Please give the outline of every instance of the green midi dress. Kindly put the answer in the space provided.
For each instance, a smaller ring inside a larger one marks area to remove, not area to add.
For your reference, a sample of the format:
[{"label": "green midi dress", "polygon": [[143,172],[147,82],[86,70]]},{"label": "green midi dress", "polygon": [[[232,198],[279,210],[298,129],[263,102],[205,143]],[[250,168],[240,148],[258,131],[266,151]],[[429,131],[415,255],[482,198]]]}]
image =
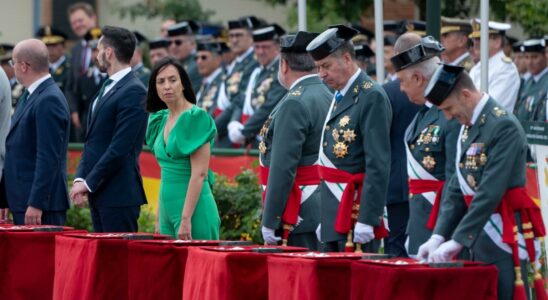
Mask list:
[{"label": "green midi dress", "polygon": [[[150,115],[146,137],[147,144],[155,156],[161,168],[161,176],[159,202],[159,217],[160,233],[177,237],[191,173],[190,155],[206,143],[212,143],[217,132],[214,121],[205,111],[193,105],[189,110],[182,112],[168,136],[166,143],[164,143],[164,129],[168,115],[168,109],[159,111]],[[191,233],[193,239],[210,240],[219,240],[220,217],[211,189],[212,177],[208,176],[205,180],[191,220]]]}]

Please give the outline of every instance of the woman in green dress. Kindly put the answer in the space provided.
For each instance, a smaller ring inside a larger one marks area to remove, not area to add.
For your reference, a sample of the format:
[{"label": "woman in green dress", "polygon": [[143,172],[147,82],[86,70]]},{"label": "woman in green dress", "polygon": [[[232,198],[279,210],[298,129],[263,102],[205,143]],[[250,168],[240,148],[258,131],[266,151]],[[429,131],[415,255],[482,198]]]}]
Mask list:
[{"label": "woman in green dress", "polygon": [[211,147],[217,131],[213,119],[203,110],[196,106],[196,99],[188,76],[181,64],[171,57],[166,57],[158,62],[151,74],[148,91],[147,102],[147,110],[151,112],[146,137],[146,141],[156,158],[161,168],[161,177],[157,227],[160,233],[187,240],[192,239],[219,240],[220,219],[219,213],[210,188],[210,178],[208,174],[208,168]]}]

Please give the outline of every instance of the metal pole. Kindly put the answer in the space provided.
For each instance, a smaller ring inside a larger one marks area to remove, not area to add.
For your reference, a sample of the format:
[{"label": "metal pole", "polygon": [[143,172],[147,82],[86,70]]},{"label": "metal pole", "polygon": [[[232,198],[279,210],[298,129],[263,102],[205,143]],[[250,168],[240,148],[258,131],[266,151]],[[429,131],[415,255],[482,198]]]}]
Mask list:
[{"label": "metal pole", "polygon": [[376,50],[376,70],[377,82],[381,85],[384,81],[384,50],[383,17],[383,4],[382,0],[375,0],[374,4],[375,20],[375,35],[376,47],[375,52]]},{"label": "metal pole", "polygon": [[488,44],[489,36],[489,24],[488,26],[489,18],[489,0],[481,0],[480,13],[481,18],[480,39],[480,49],[481,75],[480,88],[482,92],[488,93],[488,76],[489,54]]},{"label": "metal pole", "polygon": [[299,31],[306,31],[307,29],[307,25],[306,6],[306,0],[298,0],[298,27]]},{"label": "metal pole", "polygon": [[441,1],[437,0],[427,0],[426,13],[426,29],[427,35],[433,36],[436,40],[440,41],[441,11]]}]

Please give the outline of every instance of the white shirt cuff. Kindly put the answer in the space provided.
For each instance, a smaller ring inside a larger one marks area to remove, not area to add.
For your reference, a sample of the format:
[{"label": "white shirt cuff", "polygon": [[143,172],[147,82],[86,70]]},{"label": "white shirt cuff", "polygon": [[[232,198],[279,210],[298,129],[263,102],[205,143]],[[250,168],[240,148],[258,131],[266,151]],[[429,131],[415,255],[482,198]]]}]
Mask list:
[{"label": "white shirt cuff", "polygon": [[92,190],[89,187],[86,182],[83,178],[75,178],[73,182],[73,183],[78,182],[83,182],[89,193],[90,192],[91,194]]}]

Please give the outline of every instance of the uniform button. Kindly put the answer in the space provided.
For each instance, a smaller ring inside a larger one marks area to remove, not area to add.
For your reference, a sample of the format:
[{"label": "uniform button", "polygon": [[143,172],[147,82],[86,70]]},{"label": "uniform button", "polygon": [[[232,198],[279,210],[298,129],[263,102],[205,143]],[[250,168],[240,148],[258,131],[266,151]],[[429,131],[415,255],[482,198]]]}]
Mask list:
[{"label": "uniform button", "polygon": [[473,235],[468,235],[468,237],[466,237],[470,240],[473,240],[474,239]]},{"label": "uniform button", "polygon": [[280,216],[276,216],[276,219],[280,219]]},{"label": "uniform button", "polygon": [[415,147],[414,143],[413,145],[412,143],[410,146],[410,150],[411,148],[413,150]]},{"label": "uniform button", "polygon": [[323,147],[327,147],[327,142],[324,142],[323,145]]},{"label": "uniform button", "polygon": [[425,151],[430,151],[430,149],[431,148],[427,147],[426,146]]},{"label": "uniform button", "polygon": [[330,126],[328,125],[326,125],[325,128],[326,131],[329,131],[330,130]]},{"label": "uniform button", "polygon": [[461,162],[460,164],[459,162],[459,167],[462,168],[464,168],[464,164]]}]

